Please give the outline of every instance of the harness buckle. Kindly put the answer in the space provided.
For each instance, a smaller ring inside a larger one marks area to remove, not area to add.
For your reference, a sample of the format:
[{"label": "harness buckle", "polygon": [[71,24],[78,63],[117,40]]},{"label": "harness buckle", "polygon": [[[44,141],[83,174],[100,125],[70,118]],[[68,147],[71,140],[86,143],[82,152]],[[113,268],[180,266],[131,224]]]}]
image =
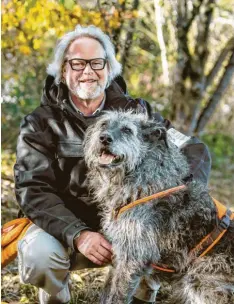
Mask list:
[{"label": "harness buckle", "polygon": [[227,210],[226,214],[221,218],[219,225],[221,228],[226,230],[230,225],[230,218],[231,210]]}]

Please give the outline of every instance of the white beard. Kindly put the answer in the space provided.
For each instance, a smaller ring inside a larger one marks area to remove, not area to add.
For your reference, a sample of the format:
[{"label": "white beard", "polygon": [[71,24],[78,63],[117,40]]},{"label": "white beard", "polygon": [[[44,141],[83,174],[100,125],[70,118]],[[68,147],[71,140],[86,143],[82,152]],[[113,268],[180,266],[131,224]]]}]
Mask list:
[{"label": "white beard", "polygon": [[106,84],[103,85],[97,84],[96,88],[94,90],[82,88],[79,86],[73,91],[72,92],[74,95],[80,98],[85,100],[88,99],[94,99],[100,96],[105,90]]},{"label": "white beard", "polygon": [[102,84],[101,84],[97,82],[97,84],[94,89],[90,88],[83,88],[79,83],[74,89],[74,85],[72,89],[72,87],[70,84],[69,80],[67,80],[67,86],[70,92],[79,98],[85,100],[91,100],[96,98],[103,94],[107,86],[107,80]]}]

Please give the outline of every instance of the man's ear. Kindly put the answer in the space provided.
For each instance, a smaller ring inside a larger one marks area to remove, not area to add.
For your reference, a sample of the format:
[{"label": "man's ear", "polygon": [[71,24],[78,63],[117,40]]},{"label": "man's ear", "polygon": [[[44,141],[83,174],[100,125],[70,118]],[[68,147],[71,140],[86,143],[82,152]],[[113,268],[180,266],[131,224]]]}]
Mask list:
[{"label": "man's ear", "polygon": [[164,140],[165,145],[168,149],[167,134],[167,132],[165,127],[164,127],[160,124],[153,122],[147,122],[147,123],[142,125],[142,134],[145,140],[152,142]]}]

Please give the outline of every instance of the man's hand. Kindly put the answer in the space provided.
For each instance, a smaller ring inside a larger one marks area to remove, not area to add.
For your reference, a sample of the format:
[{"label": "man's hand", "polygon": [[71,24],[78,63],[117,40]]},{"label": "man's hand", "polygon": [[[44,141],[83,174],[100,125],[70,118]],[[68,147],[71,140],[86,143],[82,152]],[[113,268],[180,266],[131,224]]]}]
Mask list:
[{"label": "man's hand", "polygon": [[94,263],[98,265],[103,265],[111,262],[112,256],[112,247],[111,245],[100,233],[88,231],[82,231],[79,237],[75,239],[75,245],[80,252],[81,253],[90,260]]}]

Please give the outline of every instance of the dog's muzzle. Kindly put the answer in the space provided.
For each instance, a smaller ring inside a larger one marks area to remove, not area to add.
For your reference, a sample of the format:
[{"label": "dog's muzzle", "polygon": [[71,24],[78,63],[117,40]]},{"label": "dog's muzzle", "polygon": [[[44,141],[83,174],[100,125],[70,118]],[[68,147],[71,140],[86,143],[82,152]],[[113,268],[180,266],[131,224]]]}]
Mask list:
[{"label": "dog's muzzle", "polygon": [[102,149],[100,154],[99,157],[99,165],[103,167],[112,167],[120,165],[123,161],[124,160],[124,156],[122,155],[116,155],[112,153],[108,150],[106,149]]}]

